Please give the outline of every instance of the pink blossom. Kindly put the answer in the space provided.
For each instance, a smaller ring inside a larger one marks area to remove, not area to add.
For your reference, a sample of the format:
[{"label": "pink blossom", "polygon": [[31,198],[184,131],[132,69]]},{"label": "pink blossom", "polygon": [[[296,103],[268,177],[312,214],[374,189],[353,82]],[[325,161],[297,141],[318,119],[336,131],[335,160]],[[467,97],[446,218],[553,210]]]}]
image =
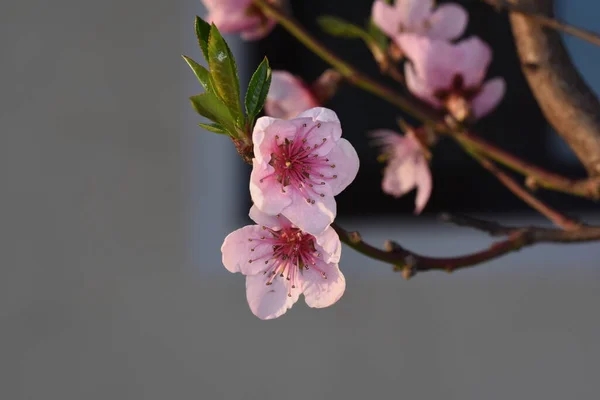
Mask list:
[{"label": "pink blossom", "polygon": [[252,7],[252,0],[202,0],[208,11],[207,20],[215,24],[222,33],[241,33],[242,39],[251,40],[259,39],[267,35],[272,30],[275,25],[275,21],[268,19],[256,9]]},{"label": "pink blossom", "polygon": [[221,248],[223,265],[232,273],[239,272],[246,276],[246,292],[248,304],[255,315],[262,319],[271,319],[279,317],[295,304],[302,293],[307,305],[314,308],[324,308],[332,305],[340,299],[345,290],[345,279],[338,266],[341,254],[341,244],[337,234],[330,226],[320,235],[311,235],[298,228],[282,215],[270,216],[262,212],[254,205],[250,211],[250,217],[259,225],[249,225],[235,231],[226,237]]},{"label": "pink blossom", "polygon": [[402,33],[413,33],[433,38],[450,40],[458,38],[465,30],[468,20],[468,14],[462,6],[452,3],[446,3],[434,8],[434,0],[396,0],[394,5],[388,5],[384,0],[376,0],[372,8],[372,17],[374,22],[384,33],[393,38]]},{"label": "pink blossom", "polygon": [[314,95],[303,81],[288,72],[276,70],[272,72],[272,79],[265,105],[265,111],[267,115],[277,118],[289,119],[308,109],[318,106],[318,102]]},{"label": "pink blossom", "polygon": [[255,125],[252,138],[254,146],[253,168],[250,179],[250,191],[252,199],[257,208],[270,215],[281,214],[303,231],[315,235],[322,234],[333,221],[336,215],[336,203],[334,197],[346,188],[356,177],[359,166],[359,159],[352,145],[346,140],[341,138],[342,131],[340,122],[335,112],[325,108],[316,107],[299,114],[295,119],[285,120],[268,117],[259,118]]},{"label": "pink blossom", "polygon": [[412,132],[403,136],[391,130],[379,130],[372,133],[372,135],[375,139],[375,143],[381,145],[383,155],[387,160],[387,165],[384,171],[384,177],[382,183],[382,188],[384,192],[395,197],[400,197],[415,188],[417,189],[415,214],[421,213],[429,199],[432,189],[432,179],[427,160],[423,152],[421,145]]},{"label": "pink blossom", "polygon": [[400,45],[406,55],[412,62],[405,65],[405,72],[407,85],[410,91],[416,96],[437,108],[446,107],[457,119],[462,121],[471,115],[475,118],[480,118],[488,114],[498,105],[505,93],[505,81],[501,78],[494,78],[482,84],[492,57],[492,52],[488,45],[476,37],[471,37],[454,44],[440,40],[435,40],[415,35],[402,35],[399,39]]}]

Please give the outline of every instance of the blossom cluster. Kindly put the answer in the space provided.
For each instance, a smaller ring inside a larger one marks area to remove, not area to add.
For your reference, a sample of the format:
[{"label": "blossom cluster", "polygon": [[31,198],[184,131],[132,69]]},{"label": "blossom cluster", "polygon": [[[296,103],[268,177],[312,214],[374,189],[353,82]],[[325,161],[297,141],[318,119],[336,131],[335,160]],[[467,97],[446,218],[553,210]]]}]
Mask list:
[{"label": "blossom cluster", "polygon": [[356,177],[359,166],[358,155],[350,143],[341,137],[342,131],[340,121],[334,112],[325,108],[313,107],[288,120],[270,117],[258,118],[252,136],[254,155],[249,187],[253,204],[249,215],[256,224],[239,229],[227,236],[222,247],[223,263],[228,270],[246,275],[247,300],[253,313],[261,319],[273,319],[285,313],[303,293],[308,306],[318,308],[330,306],[341,297],[345,289],[345,279],[338,266],[341,252],[340,239],[331,226],[336,216],[336,203],[334,197],[346,188]]},{"label": "blossom cluster", "polygon": [[[345,189],[356,177],[360,163],[352,145],[343,138],[340,121],[334,111],[320,107],[339,82],[340,76],[328,73],[312,85],[286,71],[273,71],[264,108],[267,116],[257,120],[252,133],[253,158],[249,189],[253,203],[249,216],[256,224],[239,229],[227,236],[222,247],[223,263],[228,270],[246,275],[247,300],[253,313],[261,319],[277,318],[284,313],[304,294],[306,303],[312,307],[326,307],[336,302],[345,291],[345,279],[338,266],[341,250],[340,238],[331,226],[336,216],[335,196]],[[391,59],[403,62],[406,87],[415,96],[435,109],[442,110],[457,123],[472,122],[490,113],[500,102],[506,91],[503,78],[485,79],[493,53],[486,43],[474,36],[459,40],[468,25],[468,14],[461,5],[448,3],[435,7],[434,0],[395,0],[394,5],[382,0],[376,0],[372,7],[372,22],[391,41],[387,50]],[[432,189],[428,147],[433,144],[434,138],[425,128],[409,128],[403,135],[391,130],[378,130],[370,133],[374,143],[382,148],[382,158],[387,161],[382,186],[384,192],[398,198],[416,188],[415,212],[420,213],[428,202]],[[269,33],[276,24],[248,0],[203,0],[209,12],[208,19],[225,32],[238,32],[246,39],[258,39]]]}]

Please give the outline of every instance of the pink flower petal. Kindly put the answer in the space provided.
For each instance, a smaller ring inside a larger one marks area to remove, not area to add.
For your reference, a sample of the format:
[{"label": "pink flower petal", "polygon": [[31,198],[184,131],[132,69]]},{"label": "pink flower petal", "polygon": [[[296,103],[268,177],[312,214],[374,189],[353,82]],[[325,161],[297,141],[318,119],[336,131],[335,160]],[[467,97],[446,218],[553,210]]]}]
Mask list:
[{"label": "pink flower petal", "polygon": [[378,0],[373,3],[372,10],[372,19],[376,26],[383,32],[389,36],[392,36],[398,33],[401,22],[401,15],[398,13],[397,8],[389,5],[383,0]]},{"label": "pink flower petal", "polygon": [[208,12],[206,20],[215,24],[222,33],[241,33],[242,38],[249,40],[258,39],[265,36],[273,29],[275,22],[271,19],[264,21],[258,14],[250,9],[253,0],[203,0]]},{"label": "pink flower petal", "polygon": [[334,229],[330,226],[321,234],[315,236],[316,243],[320,249],[316,249],[323,254],[323,258],[324,262],[329,263],[337,263],[340,261],[342,245],[338,235]]},{"label": "pink flower petal", "polygon": [[334,263],[330,264],[321,263],[316,266],[326,274],[326,280],[315,268],[311,268],[307,271],[303,270],[302,280],[304,284],[302,288],[306,303],[309,307],[316,308],[322,308],[330,306],[337,302],[344,293],[346,285],[345,278],[339,269],[338,265]]},{"label": "pink flower petal", "polygon": [[211,12],[206,16],[206,20],[210,23],[214,23],[222,33],[237,33],[249,29],[253,29],[260,24],[260,18],[257,16],[249,16],[238,10],[233,12],[226,10],[219,9]]},{"label": "pink flower petal", "polygon": [[416,75],[422,83],[418,85],[427,88],[427,92],[432,93],[438,90],[447,88],[452,82],[457,72],[456,50],[454,49],[453,45],[445,41],[431,39],[426,37],[413,34],[398,35],[394,38],[397,43],[411,61]]},{"label": "pink flower petal", "polygon": [[272,79],[265,105],[265,112],[269,115],[278,118],[288,119],[296,116],[300,113],[306,110],[318,106],[317,102],[313,95],[305,84],[299,79],[288,72],[275,70],[272,74]]},{"label": "pink flower petal", "polygon": [[416,185],[415,168],[414,162],[411,162],[403,160],[394,160],[389,162],[384,171],[384,177],[382,181],[382,189],[384,192],[397,198],[402,196],[414,189]]},{"label": "pink flower petal", "polygon": [[256,259],[266,255],[272,252],[270,246],[260,245],[257,246],[257,242],[249,239],[257,239],[264,235],[262,228],[257,225],[251,225],[239,229],[229,234],[225,239],[221,248],[222,256],[222,262],[226,269],[233,273],[239,272],[245,275],[251,275],[258,274],[264,267],[263,262],[251,262],[248,260]]},{"label": "pink flower petal", "polygon": [[[336,113],[332,110],[322,107],[315,107],[305,111],[298,115],[298,118],[311,118],[315,121],[322,122],[330,122],[341,126],[340,121]],[[333,135],[336,140],[340,138],[342,133],[341,128],[342,127],[338,127],[336,132],[337,133]]]},{"label": "pink flower petal", "polygon": [[[249,306],[252,312],[259,318],[265,320],[273,319],[282,315],[296,303],[300,294],[300,290],[294,290],[290,292],[284,283],[285,279],[274,279],[272,285],[266,285],[267,277],[261,273],[257,275],[247,276],[246,281],[246,295]],[[287,295],[291,293],[291,297]]]},{"label": "pink flower petal", "polygon": [[432,9],[434,4],[434,0],[396,0],[395,4],[397,11],[401,16],[403,23],[410,26],[419,25],[430,17]]},{"label": "pink flower petal", "polygon": [[464,84],[468,87],[475,87],[480,85],[486,74],[487,70],[492,58],[492,52],[489,46],[479,38],[473,36],[456,43],[456,56],[453,62],[456,62],[457,71],[463,74]]},{"label": "pink flower petal", "polygon": [[484,117],[494,109],[495,109],[502,99],[506,90],[506,84],[504,78],[495,78],[486,82],[477,96],[472,100],[471,105],[474,117],[478,119]]},{"label": "pink flower petal", "polygon": [[471,37],[454,44],[445,41],[409,34],[397,35],[395,39],[412,63],[417,77],[423,83],[419,84],[432,91],[449,89],[456,75],[462,76],[465,87],[478,87],[484,78],[491,59],[491,51],[488,45],[476,37]]},{"label": "pink flower petal", "polygon": [[265,226],[277,230],[282,227],[290,227],[291,223],[284,217],[280,215],[276,215],[268,214],[263,212],[254,204],[249,211],[249,217],[257,224],[261,226]]},{"label": "pink flower petal", "polygon": [[257,24],[252,28],[250,28],[241,32],[241,39],[248,41],[257,40],[266,37],[274,28],[276,24],[275,20],[268,19],[266,22],[261,20],[259,24]]},{"label": "pink flower petal", "polygon": [[466,10],[462,6],[452,3],[439,5],[433,13],[429,21],[431,27],[426,35],[432,38],[451,40],[458,38],[464,33],[468,22],[468,15]]},{"label": "pink flower petal", "polygon": [[307,202],[305,197],[297,191],[293,191],[292,196],[292,202],[283,210],[282,214],[289,219],[292,223],[305,232],[316,236],[324,232],[330,224],[334,221],[337,210],[336,203],[330,188],[328,185],[324,185],[317,190],[325,196],[321,197],[314,197],[315,204]]},{"label": "pink flower petal", "polygon": [[415,200],[415,214],[420,214],[426,205],[430,197],[432,190],[432,178],[430,170],[427,162],[423,156],[416,165],[415,176],[415,181],[417,188],[417,192]]},{"label": "pink flower petal", "polygon": [[254,154],[257,160],[267,162],[269,162],[270,158],[275,146],[285,140],[286,138],[291,140],[296,136],[297,130],[296,125],[288,121],[280,119],[268,117],[261,117],[256,122],[253,131],[252,138],[254,146]]},{"label": "pink flower petal", "polygon": [[417,75],[412,64],[406,62],[405,67],[405,74],[406,84],[409,90],[412,94],[420,99],[425,102],[438,109],[442,107],[443,105],[434,95],[432,88],[428,86],[425,82],[420,79]]},{"label": "pink flower petal", "polygon": [[336,168],[327,168],[329,171],[322,171],[324,175],[334,177],[328,180],[328,182],[331,187],[334,196],[340,194],[356,177],[360,166],[359,158],[354,148],[347,140],[342,138],[338,141],[338,145],[331,150],[327,156],[329,160]]},{"label": "pink flower petal", "polygon": [[309,117],[297,117],[288,121],[296,127],[296,134],[294,140],[304,141],[303,146],[310,146],[314,148],[313,153],[322,156],[324,156],[331,152],[339,139],[338,135],[341,130],[339,123],[331,122],[326,122],[316,121]]},{"label": "pink flower petal", "polygon": [[280,184],[274,175],[274,168],[266,163],[260,162],[255,158],[253,161],[253,169],[251,173],[249,186],[252,200],[257,207],[266,214],[275,215],[282,213],[284,209],[292,203],[293,199],[291,191],[283,191]]},{"label": "pink flower petal", "polygon": [[384,177],[382,181],[382,191],[395,197],[400,197],[417,187],[416,206],[415,213],[420,213],[423,209],[429,199],[432,188],[432,179],[427,161],[424,156],[420,145],[415,137],[411,135],[402,136],[393,131],[385,130],[380,130],[372,133],[371,136],[375,137],[376,141],[384,146],[383,151],[389,158],[388,163],[384,171]]}]

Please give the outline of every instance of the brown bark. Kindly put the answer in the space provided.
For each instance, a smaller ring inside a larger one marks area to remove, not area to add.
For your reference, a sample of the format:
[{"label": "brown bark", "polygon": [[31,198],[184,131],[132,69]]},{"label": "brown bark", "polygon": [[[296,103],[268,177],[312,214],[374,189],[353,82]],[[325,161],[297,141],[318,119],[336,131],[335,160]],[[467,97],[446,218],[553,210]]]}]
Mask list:
[{"label": "brown bark", "polygon": [[[534,18],[523,13],[511,12],[510,19],[515,40],[523,71],[543,113],[549,122],[573,150],[590,175],[596,176],[600,175],[600,103],[572,63],[558,32],[544,27],[537,23]],[[522,0],[513,2],[533,13],[553,17],[553,0]]]}]

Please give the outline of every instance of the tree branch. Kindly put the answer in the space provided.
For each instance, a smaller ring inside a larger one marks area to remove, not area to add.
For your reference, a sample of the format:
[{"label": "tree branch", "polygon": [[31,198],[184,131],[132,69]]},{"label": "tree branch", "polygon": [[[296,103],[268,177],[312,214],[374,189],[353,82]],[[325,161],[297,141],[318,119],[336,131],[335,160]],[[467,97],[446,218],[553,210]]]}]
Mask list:
[{"label": "tree branch", "polygon": [[506,187],[516,196],[521,199],[530,206],[546,217],[556,225],[566,230],[575,230],[581,228],[581,224],[574,221],[565,216],[561,213],[543,202],[528,191],[512,178],[499,168],[492,162],[476,153],[471,155],[486,169],[492,174]]},{"label": "tree branch", "polygon": [[568,34],[596,45],[600,46],[600,35],[591,31],[575,27],[560,21],[532,11],[532,10],[525,7],[514,0],[480,0],[489,4],[499,10],[506,10],[513,13],[519,13],[533,20],[539,25],[548,27]]},{"label": "tree branch", "polygon": [[434,270],[443,270],[449,272],[477,265],[494,259],[529,246],[540,243],[570,243],[596,241],[600,240],[600,227],[585,226],[577,230],[568,231],[564,230],[535,227],[514,227],[504,226],[497,223],[480,220],[469,217],[459,217],[444,215],[444,220],[463,226],[468,226],[488,233],[493,236],[506,236],[505,240],[494,243],[486,249],[470,254],[454,257],[443,258],[423,256],[408,250],[394,242],[386,242],[386,250],[382,250],[369,244],[363,240],[358,232],[348,232],[335,223],[331,225],[339,235],[341,241],[360,253],[372,258],[394,265],[395,270],[402,271],[405,278],[409,278],[419,272]]},{"label": "tree branch", "polygon": [[495,146],[479,136],[466,132],[453,132],[449,134],[459,142],[466,151],[471,154],[475,152],[485,156],[527,177],[531,186],[535,188],[539,187],[547,189],[596,200],[600,199],[600,178],[593,178],[578,180],[573,180],[548,171],[531,164]]},{"label": "tree branch", "polygon": [[[558,32],[543,27],[533,18],[521,13],[511,12],[510,17],[514,36],[523,71],[534,94],[547,120],[571,147],[591,176],[600,176],[600,103],[586,84],[571,61]],[[534,13],[552,17],[553,0],[520,0],[517,5],[531,9]]]}]

